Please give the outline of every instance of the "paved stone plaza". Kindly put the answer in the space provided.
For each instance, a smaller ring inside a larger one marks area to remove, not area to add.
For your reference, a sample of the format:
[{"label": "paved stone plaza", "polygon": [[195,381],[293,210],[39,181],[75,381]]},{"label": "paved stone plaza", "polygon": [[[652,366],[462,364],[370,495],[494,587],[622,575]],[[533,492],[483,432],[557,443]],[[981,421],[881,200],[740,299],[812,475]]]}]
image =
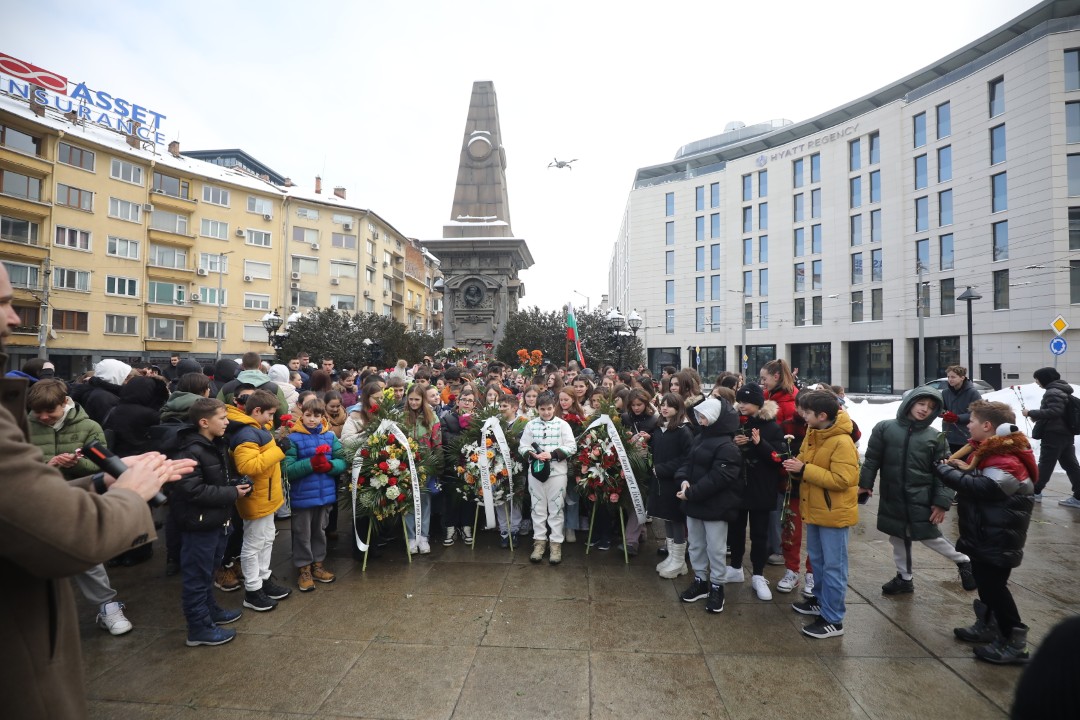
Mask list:
[{"label": "paved stone plaza", "polygon": [[[980,720],[1006,716],[1020,669],[976,663],[968,646],[953,639],[951,627],[972,622],[971,601],[947,560],[915,544],[915,595],[882,597],[879,586],[894,574],[888,540],[874,529],[875,497],[852,534],[846,636],[814,641],[798,633],[804,618],[788,608],[795,596],[775,593],[773,603],[758,602],[747,583],[728,586],[724,613],[707,616],[703,601],[687,606],[676,599],[687,580],[668,581],[657,578],[653,542],[628,567],[615,551],[584,553],[583,544],[569,545],[562,566],[530,565],[526,552],[500,550],[494,533],[481,533],[476,549],[437,546],[409,566],[399,543],[362,572],[344,549],[329,560],[340,580],[303,595],[296,592],[271,613],[243,612],[236,640],[222,647],[187,648],[179,600],[180,577],[164,578],[161,550],[152,563],[109,571],[136,629],[114,639],[93,624],[94,610],[79,598],[91,718],[162,718],[468,718],[738,718],[939,718]],[[1012,589],[1035,646],[1055,623],[1080,610],[1080,512],[1057,506],[1069,485],[1059,472],[1034,512],[1024,564],[1013,575]],[[279,523],[275,575],[293,585],[288,521]],[[218,594],[224,608],[241,607],[241,592]],[[770,566],[765,572],[774,586],[784,568]],[[956,539],[954,512],[945,533]]]}]

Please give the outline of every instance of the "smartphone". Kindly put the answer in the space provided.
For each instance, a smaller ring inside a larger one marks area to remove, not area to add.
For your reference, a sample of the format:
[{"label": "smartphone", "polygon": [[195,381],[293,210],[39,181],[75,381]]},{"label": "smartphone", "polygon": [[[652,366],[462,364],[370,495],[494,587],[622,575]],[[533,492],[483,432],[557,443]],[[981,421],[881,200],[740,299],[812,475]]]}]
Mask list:
[{"label": "smartphone", "polygon": [[863,505],[867,503],[871,496],[870,494],[860,494],[858,497],[858,504]]}]

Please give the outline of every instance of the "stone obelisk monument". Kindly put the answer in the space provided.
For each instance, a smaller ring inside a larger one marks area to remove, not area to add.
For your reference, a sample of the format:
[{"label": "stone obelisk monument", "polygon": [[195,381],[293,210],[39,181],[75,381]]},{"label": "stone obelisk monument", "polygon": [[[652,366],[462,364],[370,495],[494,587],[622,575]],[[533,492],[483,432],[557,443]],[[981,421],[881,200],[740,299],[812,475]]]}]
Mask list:
[{"label": "stone obelisk monument", "polygon": [[518,299],[524,295],[524,285],[519,279],[519,271],[530,267],[534,262],[525,240],[515,237],[511,228],[506,177],[506,153],[502,144],[495,90],[492,81],[476,81],[473,86],[460,154],[459,167],[450,220],[443,227],[443,239],[423,240],[421,244],[440,260],[444,281],[444,340],[447,346],[465,347],[476,352],[501,341],[510,312],[516,311]]}]

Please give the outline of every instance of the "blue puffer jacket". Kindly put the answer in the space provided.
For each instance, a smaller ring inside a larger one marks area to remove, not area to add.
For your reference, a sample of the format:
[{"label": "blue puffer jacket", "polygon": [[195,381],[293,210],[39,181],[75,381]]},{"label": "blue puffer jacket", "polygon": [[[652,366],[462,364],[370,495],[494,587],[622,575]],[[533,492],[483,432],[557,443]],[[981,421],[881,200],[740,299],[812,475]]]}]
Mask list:
[{"label": "blue puffer jacket", "polygon": [[[302,423],[298,422],[289,436],[291,446],[286,455],[285,461],[286,471],[290,486],[290,498],[292,507],[301,509],[329,505],[336,502],[337,477],[346,471],[347,465],[341,445],[333,432],[321,428],[317,434],[312,434]],[[321,445],[329,445],[332,449],[327,459],[331,461],[331,470],[327,473],[319,473],[312,470],[311,459],[316,453],[316,448]]]}]

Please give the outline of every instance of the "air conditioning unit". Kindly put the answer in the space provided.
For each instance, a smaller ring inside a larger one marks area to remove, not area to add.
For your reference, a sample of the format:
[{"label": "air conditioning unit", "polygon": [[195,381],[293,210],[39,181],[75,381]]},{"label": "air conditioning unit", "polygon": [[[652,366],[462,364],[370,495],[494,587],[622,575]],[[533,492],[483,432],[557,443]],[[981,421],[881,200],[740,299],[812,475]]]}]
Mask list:
[{"label": "air conditioning unit", "polygon": [[290,306],[290,312],[292,312],[294,313],[298,311],[298,306],[294,305]]},{"label": "air conditioning unit", "polygon": [[263,218],[266,221],[268,221],[272,220],[272,215],[270,214],[265,214],[264,213]]},{"label": "air conditioning unit", "polygon": [[300,280],[301,276],[302,275],[298,272],[292,272],[291,275],[291,279],[295,281],[296,281]]},{"label": "air conditioning unit", "polygon": [[317,243],[311,243],[310,247],[312,251],[317,251],[320,249],[320,245]]},{"label": "air conditioning unit", "polygon": [[142,205],[142,208],[144,212],[154,212],[154,207],[151,203],[147,203]]},{"label": "air conditioning unit", "polygon": [[206,268],[200,268],[194,272],[194,273],[200,277],[205,277],[211,273],[206,272]]},{"label": "air conditioning unit", "polygon": [[299,289],[299,283],[295,282],[293,282],[290,284],[290,288],[293,289]]},{"label": "air conditioning unit", "polygon": [[370,293],[371,294],[369,290],[364,290],[363,292],[363,296],[366,298],[370,297]]},{"label": "air conditioning unit", "polygon": [[377,239],[381,236],[378,230],[374,230],[373,229],[372,234],[373,239]]},{"label": "air conditioning unit", "polygon": [[347,231],[351,231],[353,227],[352,223],[350,222],[344,222],[343,225],[343,230]]},{"label": "air conditioning unit", "polygon": [[243,278],[244,282],[252,282],[254,278],[250,275],[245,275]]},{"label": "air conditioning unit", "polygon": [[340,278],[335,277],[330,279],[330,284],[335,286],[340,285]]},{"label": "air conditioning unit", "polygon": [[384,268],[387,267],[389,267],[390,263],[388,261],[384,261],[382,264]]},{"label": "air conditioning unit", "polygon": [[235,231],[235,235],[238,237],[243,237],[245,236],[245,232],[243,229],[239,228]]},{"label": "air conditioning unit", "polygon": [[387,297],[391,294],[390,293],[388,290],[384,290],[383,292],[383,296],[386,297]]},{"label": "air conditioning unit", "polygon": [[199,304],[201,301],[201,296],[196,294],[194,294],[190,296],[190,303],[193,304]]}]

